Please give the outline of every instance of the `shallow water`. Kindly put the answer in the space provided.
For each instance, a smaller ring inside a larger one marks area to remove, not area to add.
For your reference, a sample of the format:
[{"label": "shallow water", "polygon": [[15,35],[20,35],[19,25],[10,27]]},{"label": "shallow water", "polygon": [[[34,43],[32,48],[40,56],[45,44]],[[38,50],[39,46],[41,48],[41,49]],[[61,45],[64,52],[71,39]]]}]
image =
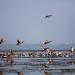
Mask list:
[{"label": "shallow water", "polygon": [[[49,75],[75,75],[75,64],[67,64],[67,62],[71,61],[71,60],[67,60],[66,58],[64,61],[62,58],[60,58],[61,60],[53,60],[54,62],[57,62],[58,64],[51,64],[51,65],[48,65],[48,59],[47,58],[15,58],[13,59],[14,63],[16,62],[16,63],[19,63],[19,65],[13,65],[11,66],[11,65],[9,65],[11,69],[12,67],[15,67],[19,69],[23,69],[23,73],[24,73],[24,75],[45,75],[45,73],[44,72],[48,72],[49,73]],[[74,70],[64,70],[63,71],[59,69],[59,68],[66,68],[66,67],[73,68]],[[12,73],[12,72],[10,73],[10,72],[6,72],[6,75],[17,75],[17,73]],[[43,69],[40,67],[40,64],[45,64],[47,66],[47,68],[44,68]],[[0,59],[0,64],[3,64],[3,60],[2,59]],[[25,63],[21,65],[20,63]],[[54,69],[54,70],[51,70],[51,69]],[[57,70],[58,68],[59,70]],[[57,58],[56,58],[57,59]],[[73,61],[73,60],[72,60]],[[5,64],[5,63],[4,63]],[[7,67],[8,67],[8,66]]]}]

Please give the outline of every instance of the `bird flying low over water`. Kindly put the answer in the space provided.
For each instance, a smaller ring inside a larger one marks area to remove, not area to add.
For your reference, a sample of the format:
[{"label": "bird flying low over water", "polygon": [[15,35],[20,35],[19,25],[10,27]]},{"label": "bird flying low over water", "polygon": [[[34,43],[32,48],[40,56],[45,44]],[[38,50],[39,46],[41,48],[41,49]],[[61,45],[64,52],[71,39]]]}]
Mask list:
[{"label": "bird flying low over water", "polygon": [[0,38],[0,44],[4,43],[6,41],[2,38]]},{"label": "bird flying low over water", "polygon": [[17,40],[16,46],[17,45],[19,45],[25,42],[23,41]]},{"label": "bird flying low over water", "polygon": [[45,18],[49,18],[53,15],[46,15]]},{"label": "bird flying low over water", "polygon": [[44,43],[44,45],[45,45],[49,43],[53,41],[50,41],[46,40]]}]

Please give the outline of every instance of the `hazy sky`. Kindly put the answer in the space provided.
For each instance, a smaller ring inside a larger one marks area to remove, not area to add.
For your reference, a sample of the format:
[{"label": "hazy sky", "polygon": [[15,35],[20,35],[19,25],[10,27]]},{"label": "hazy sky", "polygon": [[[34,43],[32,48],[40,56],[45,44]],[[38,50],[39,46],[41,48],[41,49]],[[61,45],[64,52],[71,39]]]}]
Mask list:
[{"label": "hazy sky", "polygon": [[[12,43],[15,44],[16,40],[16,39],[20,39],[25,41],[27,43],[32,43],[34,44],[42,42],[47,39],[48,40],[52,40],[53,42],[54,43],[59,44],[66,43],[64,44],[71,43],[75,43],[75,0],[0,0],[0,37],[4,37],[7,41],[7,43],[12,44]],[[51,15],[49,14],[53,15],[53,16],[49,18],[45,18],[46,15]]]}]

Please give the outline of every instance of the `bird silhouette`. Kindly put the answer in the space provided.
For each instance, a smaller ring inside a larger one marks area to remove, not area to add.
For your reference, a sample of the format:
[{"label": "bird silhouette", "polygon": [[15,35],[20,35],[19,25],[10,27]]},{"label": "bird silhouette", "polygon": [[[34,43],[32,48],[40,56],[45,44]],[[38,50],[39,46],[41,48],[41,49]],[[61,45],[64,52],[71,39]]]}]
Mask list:
[{"label": "bird silhouette", "polygon": [[45,18],[49,18],[53,15],[46,15]]},{"label": "bird silhouette", "polygon": [[2,38],[0,38],[0,44],[4,43],[6,41]]},{"label": "bird silhouette", "polygon": [[44,43],[44,45],[45,45],[49,43],[53,41],[50,41],[46,40]]},{"label": "bird silhouette", "polygon": [[20,42],[22,41],[18,40],[17,41],[16,45],[20,45],[20,44],[24,43],[24,41]]}]

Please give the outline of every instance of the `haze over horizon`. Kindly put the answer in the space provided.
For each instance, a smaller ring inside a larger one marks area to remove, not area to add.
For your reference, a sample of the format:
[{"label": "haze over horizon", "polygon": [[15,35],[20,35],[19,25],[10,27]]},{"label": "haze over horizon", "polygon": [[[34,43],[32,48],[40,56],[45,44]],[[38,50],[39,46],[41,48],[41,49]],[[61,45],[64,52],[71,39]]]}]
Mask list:
[{"label": "haze over horizon", "polygon": [[[0,37],[3,37],[6,41],[7,44],[15,44],[17,39],[21,39],[23,41],[24,39],[26,45],[27,44],[36,44],[44,42],[45,40],[49,40],[53,41],[52,44],[67,44],[74,43],[75,45],[75,33],[74,35],[75,29],[75,0],[0,0]],[[52,15],[51,17],[47,18],[44,17],[48,15]]]}]

